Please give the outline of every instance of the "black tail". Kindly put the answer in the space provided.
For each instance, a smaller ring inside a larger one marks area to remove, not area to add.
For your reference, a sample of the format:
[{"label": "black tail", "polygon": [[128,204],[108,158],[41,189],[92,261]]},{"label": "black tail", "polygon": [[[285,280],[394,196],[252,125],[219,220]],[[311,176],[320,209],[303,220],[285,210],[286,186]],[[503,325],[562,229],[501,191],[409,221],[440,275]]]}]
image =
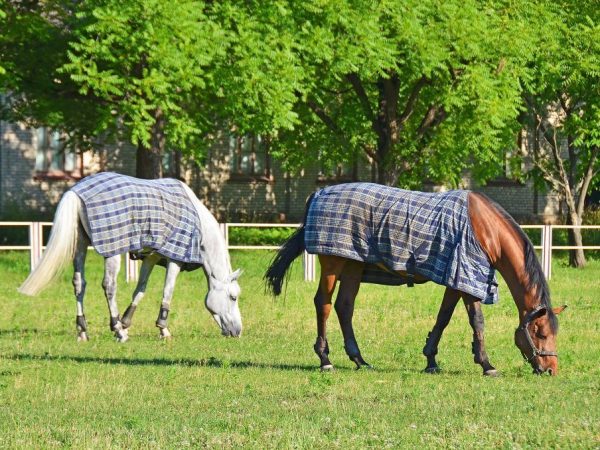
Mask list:
[{"label": "black tail", "polygon": [[309,206],[315,194],[313,193],[307,200],[303,224],[298,229],[281,247],[271,263],[264,276],[267,286],[267,290],[276,297],[281,293],[286,274],[293,261],[305,251],[305,244],[304,240],[305,234],[305,224]]}]

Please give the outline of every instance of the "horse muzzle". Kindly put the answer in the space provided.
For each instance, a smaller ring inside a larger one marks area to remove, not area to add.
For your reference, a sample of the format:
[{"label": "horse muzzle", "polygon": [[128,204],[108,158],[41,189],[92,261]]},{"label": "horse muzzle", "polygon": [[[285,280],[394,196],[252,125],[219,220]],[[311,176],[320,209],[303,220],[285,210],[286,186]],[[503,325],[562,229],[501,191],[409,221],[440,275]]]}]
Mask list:
[{"label": "horse muzzle", "polygon": [[214,319],[221,329],[221,334],[226,337],[240,337],[242,330],[241,322],[230,321],[225,318],[223,318],[216,314],[212,314]]}]

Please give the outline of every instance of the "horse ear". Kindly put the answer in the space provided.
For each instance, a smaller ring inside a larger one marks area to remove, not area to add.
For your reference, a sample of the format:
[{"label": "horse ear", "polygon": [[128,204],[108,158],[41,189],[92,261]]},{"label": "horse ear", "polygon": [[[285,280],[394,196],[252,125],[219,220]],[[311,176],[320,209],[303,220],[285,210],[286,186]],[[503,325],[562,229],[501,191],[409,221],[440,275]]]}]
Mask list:
[{"label": "horse ear", "polygon": [[234,281],[238,279],[242,274],[244,272],[240,269],[238,269],[232,273],[229,278],[231,280],[229,281]]},{"label": "horse ear", "polygon": [[567,307],[567,305],[563,305],[558,307],[553,308],[553,313],[557,315],[564,311]]}]

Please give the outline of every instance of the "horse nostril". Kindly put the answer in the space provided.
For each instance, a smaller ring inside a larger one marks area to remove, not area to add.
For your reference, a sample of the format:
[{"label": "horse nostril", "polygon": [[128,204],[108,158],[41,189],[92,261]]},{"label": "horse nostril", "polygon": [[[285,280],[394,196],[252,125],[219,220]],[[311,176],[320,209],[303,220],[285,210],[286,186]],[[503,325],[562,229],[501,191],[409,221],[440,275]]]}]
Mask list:
[{"label": "horse nostril", "polygon": [[552,368],[549,368],[547,371],[550,376],[554,375],[554,372]]}]

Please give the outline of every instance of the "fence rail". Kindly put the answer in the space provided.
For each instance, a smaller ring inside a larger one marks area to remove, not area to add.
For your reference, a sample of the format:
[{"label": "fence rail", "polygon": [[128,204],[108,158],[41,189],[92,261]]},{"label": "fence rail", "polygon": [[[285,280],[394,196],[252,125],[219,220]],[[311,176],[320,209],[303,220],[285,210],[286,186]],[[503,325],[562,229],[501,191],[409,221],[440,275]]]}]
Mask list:
[{"label": "fence rail", "polygon": [[[543,271],[547,279],[551,279],[551,268],[552,252],[556,250],[570,250],[580,248],[584,250],[600,250],[600,246],[588,245],[577,246],[567,245],[556,245],[552,243],[553,230],[576,228],[590,230],[600,230],[600,225],[583,225],[579,226],[569,225],[521,225],[522,229],[541,229],[541,243],[533,247],[541,252],[541,263]],[[45,247],[43,243],[44,227],[52,226],[52,222],[37,222],[15,221],[13,222],[0,222],[0,227],[28,227],[29,233],[29,245],[0,245],[0,250],[28,250],[30,254],[30,268],[33,269],[38,263]],[[247,250],[277,250],[280,246],[266,245],[231,245],[229,241],[229,228],[298,228],[300,224],[238,223],[221,223],[220,229],[225,239],[228,249]],[[316,256],[304,252],[303,259],[304,279],[313,282],[316,278]],[[128,253],[125,258],[126,272],[126,281],[137,281],[139,261],[130,259]]]}]

